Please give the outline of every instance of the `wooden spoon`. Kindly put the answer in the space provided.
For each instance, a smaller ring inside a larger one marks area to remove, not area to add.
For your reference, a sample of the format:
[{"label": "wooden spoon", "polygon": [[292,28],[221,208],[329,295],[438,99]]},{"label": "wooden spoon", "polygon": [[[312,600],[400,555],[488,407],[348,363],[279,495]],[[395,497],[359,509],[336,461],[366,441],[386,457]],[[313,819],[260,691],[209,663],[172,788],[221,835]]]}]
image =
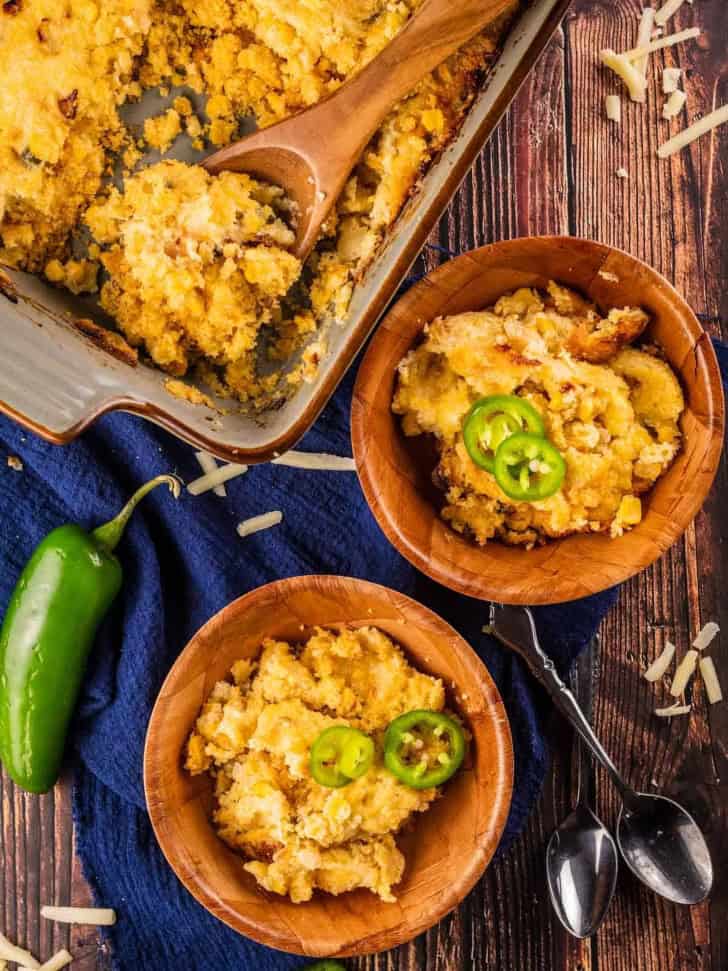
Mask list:
[{"label": "wooden spoon", "polygon": [[292,252],[301,259],[305,258],[317,240],[321,226],[335,203],[363,149],[395,103],[415,88],[418,82],[470,39],[514,5],[514,0],[425,0],[421,8],[387,47],[352,79],[320,103],[268,128],[256,132],[207,158],[202,164],[212,175],[224,170],[245,172],[282,187],[298,208],[297,235]]}]

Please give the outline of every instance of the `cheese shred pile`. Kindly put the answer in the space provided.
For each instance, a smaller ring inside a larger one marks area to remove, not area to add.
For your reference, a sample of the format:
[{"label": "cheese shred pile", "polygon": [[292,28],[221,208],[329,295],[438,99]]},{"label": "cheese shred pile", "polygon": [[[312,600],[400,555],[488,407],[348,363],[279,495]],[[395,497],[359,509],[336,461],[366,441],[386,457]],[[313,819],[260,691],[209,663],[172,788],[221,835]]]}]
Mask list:
[{"label": "cheese shred pile", "polygon": [[[601,63],[612,71],[624,84],[633,103],[645,103],[647,94],[647,70],[650,56],[657,52],[700,37],[702,31],[697,27],[691,27],[663,36],[659,36],[668,20],[672,18],[682,6],[684,0],[667,0],[657,11],[650,7],[643,9],[639,22],[635,47],[627,51],[617,52],[610,48],[601,49],[599,56]],[[656,154],[663,160],[681,151],[702,136],[728,122],[728,103],[684,128],[659,146]],[[678,87],[682,72],[679,68],[666,67],[662,75],[662,89],[664,94],[669,96],[663,106],[662,119],[670,120],[679,116],[687,104],[687,94]],[[608,120],[619,123],[621,119],[621,104],[617,95],[608,95],[605,102],[606,113]]]},{"label": "cheese shred pile", "polygon": [[[719,626],[711,620],[702,627],[688,650],[678,665],[669,688],[670,695],[676,700],[671,706],[655,709],[655,715],[659,717],[670,717],[687,714],[691,711],[692,705],[680,700],[698,670],[704,684],[708,703],[712,705],[723,700],[723,693],[713,659],[704,653],[720,632]],[[643,673],[643,678],[652,683],[659,682],[667,672],[676,654],[676,646],[670,642],[666,642],[662,652]]]}]

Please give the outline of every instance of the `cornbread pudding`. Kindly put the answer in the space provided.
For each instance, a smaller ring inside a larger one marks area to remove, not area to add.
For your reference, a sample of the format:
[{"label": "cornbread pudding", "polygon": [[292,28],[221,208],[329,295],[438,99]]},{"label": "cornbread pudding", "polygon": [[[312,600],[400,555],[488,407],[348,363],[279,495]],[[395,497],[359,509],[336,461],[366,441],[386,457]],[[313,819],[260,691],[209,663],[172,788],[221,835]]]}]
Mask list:
[{"label": "cornbread pudding", "polygon": [[[608,532],[615,538],[642,520],[641,497],[670,465],[682,443],[679,422],[685,404],[676,375],[653,346],[629,347],[643,332],[649,317],[639,308],[613,309],[605,316],[578,294],[551,281],[545,293],[525,288],[503,296],[490,309],[435,320],[426,328],[424,341],[400,362],[393,406],[408,437],[428,433],[434,436],[440,457],[432,478],[445,495],[441,516],[456,530],[483,544],[494,538],[508,544],[532,547],[553,538],[580,532]],[[515,395],[529,403],[541,415],[549,441],[559,450],[567,468],[559,489],[546,499],[516,502],[502,491],[494,476],[471,459],[463,438],[463,421],[475,402],[492,395]]]},{"label": "cornbread pudding", "polygon": [[107,151],[122,149],[126,135],[117,113],[117,105],[141,90],[133,78],[135,58],[139,55],[152,22],[152,0],[107,0],[102,4],[88,0],[13,0],[0,4],[0,262],[33,270],[42,269],[49,257],[63,255],[81,211],[98,190],[107,164]]},{"label": "cornbread pudding", "polygon": [[[249,859],[245,867],[265,889],[300,902],[309,900],[317,888],[336,895],[363,886],[387,901],[395,900],[392,889],[402,877],[405,863],[394,836],[413,814],[427,809],[439,790],[410,788],[385,769],[382,760],[383,733],[394,718],[413,709],[443,710],[445,699],[442,681],[414,670],[391,639],[378,629],[368,627],[338,632],[318,628],[302,647],[268,639],[255,663],[244,659],[232,666],[232,680],[218,682],[206,702],[188,741],[186,767],[193,775],[208,772],[214,777],[216,803],[213,822],[222,839]],[[328,788],[313,780],[309,763],[309,750],[322,731],[336,725],[352,726],[375,737],[376,759],[365,774],[342,788]]]},{"label": "cornbread pudding", "polygon": [[250,364],[260,326],[271,322],[281,299],[300,273],[301,263],[286,250],[295,238],[279,213],[285,205],[282,189],[261,184],[244,174],[223,173],[213,179],[203,168],[169,160],[143,170],[128,179],[123,194],[112,188],[107,201],[91,207],[85,217],[97,241],[109,247],[100,258],[111,277],[101,291],[102,306],[115,316],[131,344],[145,343],[156,362],[175,375],[186,373],[192,353],[197,352],[234,371],[242,387],[240,368]]},{"label": "cornbread pudding", "polygon": [[[355,283],[373,259],[422,173],[456,132],[511,20],[505,17],[434,72],[395,107],[366,148],[304,269],[294,275],[282,252],[274,291],[260,279],[254,302],[267,307],[258,323],[270,325],[266,346],[276,368],[309,340],[314,346],[288,374],[256,367],[255,327],[248,325],[252,304],[247,294],[242,302],[244,322],[229,345],[222,349],[223,333],[196,309],[188,318],[181,310],[209,303],[220,282],[223,266],[240,259],[218,251],[219,225],[192,247],[216,246],[193,274],[191,254],[152,253],[159,210],[196,180],[166,166],[144,181],[127,171],[122,193],[107,189],[113,166],[120,158],[127,170],[138,169],[144,150],[170,151],[184,138],[198,151],[225,146],[240,135],[242,118],[253,116],[258,125],[269,125],[321,100],[367,63],[396,35],[419,5],[419,0],[222,0],[202,4],[184,0],[66,0],[9,0],[0,6],[0,261],[21,269],[44,270],[52,283],[83,293],[95,290],[101,254],[101,303],[131,344],[144,350],[155,363],[180,378],[189,372],[220,394],[231,394],[253,406],[267,407],[312,376],[326,341],[315,333],[326,323],[345,321]],[[160,115],[145,121],[142,140],[121,122],[117,108],[157,87],[169,101]],[[228,285],[219,302],[235,310],[239,296],[235,282]],[[78,265],[89,227],[95,238],[87,254],[95,266]],[[230,177],[220,194],[254,192],[244,180],[235,191]],[[175,182],[166,203],[162,201],[162,183],[169,178]],[[169,315],[161,313],[162,290],[171,301]],[[154,228],[145,245],[140,242],[144,225]],[[205,275],[203,290],[181,293],[195,285]],[[285,300],[276,287],[290,280]],[[188,225],[181,238],[192,240]],[[230,280],[247,275],[239,269]]]}]

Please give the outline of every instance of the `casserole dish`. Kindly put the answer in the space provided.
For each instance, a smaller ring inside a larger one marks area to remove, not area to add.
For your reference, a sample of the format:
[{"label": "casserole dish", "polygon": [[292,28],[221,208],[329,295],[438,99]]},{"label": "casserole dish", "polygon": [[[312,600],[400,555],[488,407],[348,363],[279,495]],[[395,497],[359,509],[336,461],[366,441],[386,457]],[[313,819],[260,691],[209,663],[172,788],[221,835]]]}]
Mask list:
[{"label": "casserole dish", "polygon": [[[28,274],[12,271],[0,283],[0,354],[4,363],[0,379],[0,410],[47,439],[60,444],[71,440],[100,415],[118,409],[143,414],[191,443],[229,461],[263,462],[293,446],[317,417],[394,293],[460,182],[536,60],[568,6],[568,0],[534,0],[517,16],[503,46],[455,140],[431,167],[397,221],[391,235],[355,289],[346,324],[327,328],[328,350],[313,381],[301,387],[279,407],[256,415],[230,408],[230,402],[219,398],[208,406],[172,396],[165,388],[166,374],[151,366],[125,360],[100,333],[80,332],[74,321],[91,318],[103,323],[93,302],[52,288]],[[148,98],[130,113],[147,110]]]}]

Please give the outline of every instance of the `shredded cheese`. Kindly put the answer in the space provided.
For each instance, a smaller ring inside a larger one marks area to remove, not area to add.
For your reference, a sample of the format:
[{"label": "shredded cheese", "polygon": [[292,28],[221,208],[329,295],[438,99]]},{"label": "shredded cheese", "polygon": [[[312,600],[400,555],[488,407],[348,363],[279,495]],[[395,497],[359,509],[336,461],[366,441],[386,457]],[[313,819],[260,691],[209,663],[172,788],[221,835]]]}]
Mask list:
[{"label": "shredded cheese", "polygon": [[714,663],[711,657],[705,656],[700,659],[699,664],[700,672],[704,682],[708,701],[711,705],[720,702],[723,698],[723,694]]},{"label": "shredded cheese", "polygon": [[605,49],[600,52],[600,59],[604,65],[612,70],[627,86],[631,99],[636,102],[645,102],[646,79],[625,55],[617,53],[611,49]]},{"label": "shredded cheese", "polygon": [[0,933],[0,958],[12,962],[16,963],[34,971],[40,967],[40,964],[30,952],[19,947],[8,940],[5,936]]},{"label": "shredded cheese", "polygon": [[663,107],[662,116],[666,119],[670,119],[677,116],[683,109],[687,100],[687,96],[685,92],[681,90],[675,90],[670,96]]},{"label": "shredded cheese", "polygon": [[676,651],[676,646],[672,643],[667,641],[661,653],[646,670],[643,674],[644,679],[650,682],[655,682],[662,678],[672,661]]},{"label": "shredded cheese", "polygon": [[649,43],[624,52],[621,56],[625,57],[629,61],[636,61],[657,51],[700,36],[701,32],[698,27],[686,29],[673,34],[664,36]]},{"label": "shredded cheese", "polygon": [[97,926],[112,926],[116,921],[116,915],[114,910],[109,908],[87,908],[43,905],[41,909],[41,916],[46,919],[62,923],[79,924]]},{"label": "shredded cheese", "polygon": [[[200,466],[204,474],[209,474],[217,470],[218,464],[215,458],[210,453],[203,451],[196,451],[195,455]],[[222,497],[226,497],[226,490],[224,484],[219,484],[212,489],[215,495]]]},{"label": "shredded cheese", "polygon": [[664,25],[668,19],[675,15],[684,2],[684,0],[666,0],[662,7],[659,8],[654,18],[655,23],[659,25]]},{"label": "shredded cheese", "polygon": [[659,717],[670,717],[688,714],[691,710],[692,705],[676,703],[671,706],[664,708],[656,708],[654,714]]},{"label": "shredded cheese", "polygon": [[681,150],[698,138],[728,121],[728,104],[725,104],[679,133],[659,147],[657,153],[660,158],[666,158]]},{"label": "shredded cheese", "polygon": [[682,73],[681,68],[665,67],[662,73],[662,89],[664,94],[669,94],[677,90]]},{"label": "shredded cheese", "polygon": [[292,467],[302,469],[328,471],[356,471],[354,459],[325,453],[311,453],[296,451],[290,451],[272,460],[272,464]]},{"label": "shredded cheese", "polygon": [[670,688],[670,694],[674,697],[678,697],[683,694],[696,669],[698,657],[698,652],[695,650],[689,650],[681,661],[676,670],[674,678]]},{"label": "shredded cheese", "polygon": [[[311,453],[292,450],[272,460],[271,464],[310,470],[345,472],[356,472],[356,466],[353,458],[325,453]],[[249,466],[230,463],[210,470],[204,475],[190,483],[187,487],[189,493],[196,496],[219,487],[225,482],[247,472]],[[202,466],[202,456],[208,454],[199,452],[196,454]],[[214,463],[214,458],[210,457]]]},{"label": "shredded cheese", "polygon": [[719,625],[712,621],[704,625],[696,637],[692,644],[693,648],[698,651],[702,651],[710,645],[720,631]]},{"label": "shredded cheese", "polygon": [[[38,967],[36,965],[37,971],[58,971],[68,965],[73,961],[73,957],[66,949],[62,949],[55,954],[47,961]],[[30,971],[30,969],[21,966],[17,971]]]},{"label": "shredded cheese", "polygon": [[621,122],[621,100],[618,95],[607,95],[605,99],[605,106],[607,118],[615,123],[620,124]]},{"label": "shredded cheese", "polygon": [[281,511],[276,510],[247,519],[238,524],[237,529],[239,536],[244,537],[269,528],[278,524],[282,521],[283,515]]},{"label": "shredded cheese", "polygon": [[[655,10],[651,7],[647,7],[643,9],[638,29],[636,47],[642,47],[648,44],[652,38],[653,28],[655,20]],[[646,78],[649,57],[646,55],[635,62],[635,68]]]},{"label": "shredded cheese", "polygon": [[248,466],[231,463],[219,467],[215,470],[199,478],[188,484],[187,489],[190,494],[196,496],[213,489],[217,486],[234,478],[245,474],[248,470]]}]

